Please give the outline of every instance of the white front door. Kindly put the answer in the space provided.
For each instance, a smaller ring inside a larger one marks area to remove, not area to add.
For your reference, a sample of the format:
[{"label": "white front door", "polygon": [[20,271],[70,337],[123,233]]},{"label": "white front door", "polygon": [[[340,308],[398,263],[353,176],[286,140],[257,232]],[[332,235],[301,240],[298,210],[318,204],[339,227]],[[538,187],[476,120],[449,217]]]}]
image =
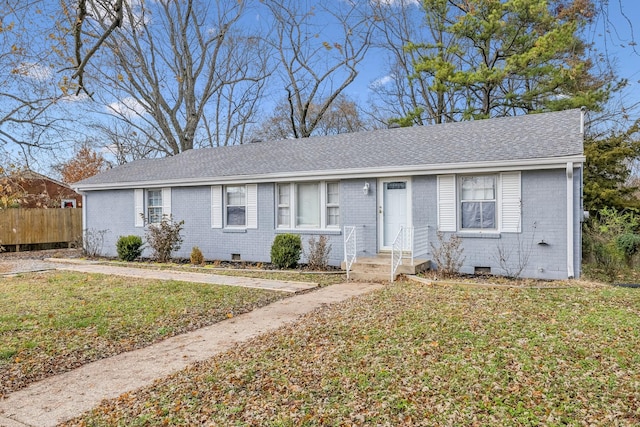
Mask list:
[{"label": "white front door", "polygon": [[379,206],[378,210],[379,214],[378,222],[379,226],[379,242],[380,250],[390,250],[394,240],[401,226],[406,226],[411,225],[411,191],[410,187],[411,181],[407,178],[390,178],[388,179],[381,179],[378,186],[379,190],[378,198]]}]

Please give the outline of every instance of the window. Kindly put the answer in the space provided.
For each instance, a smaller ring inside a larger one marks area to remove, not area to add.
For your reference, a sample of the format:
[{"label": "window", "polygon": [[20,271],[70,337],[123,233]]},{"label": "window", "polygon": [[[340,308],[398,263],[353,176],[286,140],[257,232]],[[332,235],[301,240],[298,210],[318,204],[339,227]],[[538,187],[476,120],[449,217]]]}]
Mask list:
[{"label": "window", "polygon": [[152,190],[147,190],[147,216],[148,222],[153,224],[162,222],[163,213],[162,194],[162,189],[154,189]]},{"label": "window", "polygon": [[335,182],[330,182],[326,184],[327,191],[326,204],[326,223],[329,228],[333,226],[338,227],[340,223],[339,220],[340,217],[339,212],[339,183]]},{"label": "window", "polygon": [[486,231],[516,233],[521,232],[522,214],[521,191],[521,171],[511,171],[488,175],[438,175],[437,180],[437,221],[439,230],[449,232],[463,231],[482,232]]},{"label": "window", "polygon": [[134,223],[134,227],[144,227],[145,223],[160,223],[165,215],[167,217],[171,215],[171,201],[172,197],[171,188],[146,189],[138,188],[134,190],[134,214],[135,212]]},{"label": "window", "polygon": [[215,185],[211,186],[211,228],[220,228],[240,229],[254,229],[258,228],[257,202],[258,188],[257,184],[246,184],[242,185],[227,185],[229,186]]},{"label": "window", "polygon": [[295,223],[297,228],[320,228],[320,200],[319,183],[304,183],[296,185],[296,219]]},{"label": "window", "polygon": [[280,228],[290,228],[290,184],[277,184],[277,226]]},{"label": "window", "polygon": [[313,229],[339,227],[340,223],[339,200],[339,182],[322,182],[289,183],[277,184],[276,191],[276,224],[278,228],[290,228]]},{"label": "window", "polygon": [[235,226],[239,226],[243,227],[246,226],[246,191],[245,186],[226,186],[226,225],[231,227]]},{"label": "window", "polygon": [[462,176],[460,180],[461,193],[460,191],[461,212],[460,219],[462,229],[496,229],[496,177],[492,175],[484,176]]}]

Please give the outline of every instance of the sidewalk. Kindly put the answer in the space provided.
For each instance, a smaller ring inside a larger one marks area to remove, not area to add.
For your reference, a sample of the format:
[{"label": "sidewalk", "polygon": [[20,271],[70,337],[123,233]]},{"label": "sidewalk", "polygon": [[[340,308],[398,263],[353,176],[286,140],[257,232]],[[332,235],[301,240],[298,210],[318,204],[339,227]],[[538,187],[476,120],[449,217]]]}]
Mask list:
[{"label": "sidewalk", "polygon": [[[293,296],[253,311],[195,331],[174,337],[148,347],[91,363],[72,371],[43,380],[11,394],[5,399],[0,401],[0,427],[52,426],[88,411],[105,399],[114,398],[125,392],[152,384],[154,380],[170,374],[198,361],[205,360],[230,348],[234,345],[293,322],[303,315],[325,305],[336,303],[378,289],[383,285],[362,283],[344,283]],[[120,267],[81,265],[84,271],[94,267],[106,267],[110,269],[109,274],[118,274],[115,269]],[[141,270],[150,273],[160,273],[165,280],[169,271]],[[193,280],[180,274],[176,280]],[[256,282],[267,282],[257,279],[250,279]],[[214,276],[226,278],[230,276]],[[184,273],[188,275],[199,273]]]},{"label": "sidewalk", "polygon": [[91,263],[83,260],[64,259],[56,259],[50,258],[45,260],[59,270],[67,270],[91,273],[111,274],[128,277],[138,277],[151,279],[185,281],[199,283],[226,285],[273,290],[294,293],[305,291],[319,287],[316,283],[251,278],[239,276],[220,275],[205,273],[128,267],[113,266],[106,264]]}]

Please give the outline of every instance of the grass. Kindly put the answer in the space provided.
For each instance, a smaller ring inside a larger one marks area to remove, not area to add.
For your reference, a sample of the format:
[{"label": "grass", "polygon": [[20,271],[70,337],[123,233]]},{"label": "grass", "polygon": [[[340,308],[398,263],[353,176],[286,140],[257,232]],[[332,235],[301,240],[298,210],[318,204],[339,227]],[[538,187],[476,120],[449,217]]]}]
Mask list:
[{"label": "grass", "polygon": [[67,426],[158,425],[300,426],[341,425],[441,425],[490,426],[639,425],[640,417],[640,290],[597,286],[574,286],[554,289],[485,289],[398,283],[374,293],[311,313],[296,324],[260,337],[205,362],[190,367],[148,387],[105,402],[83,417],[70,421]]},{"label": "grass", "polygon": [[39,274],[25,274],[15,277],[0,278],[0,396],[23,387],[32,382],[79,366],[88,362],[145,346],[171,336],[208,325],[288,296],[286,293],[236,287],[168,281],[135,279],[104,275],[64,272],[51,272]]}]

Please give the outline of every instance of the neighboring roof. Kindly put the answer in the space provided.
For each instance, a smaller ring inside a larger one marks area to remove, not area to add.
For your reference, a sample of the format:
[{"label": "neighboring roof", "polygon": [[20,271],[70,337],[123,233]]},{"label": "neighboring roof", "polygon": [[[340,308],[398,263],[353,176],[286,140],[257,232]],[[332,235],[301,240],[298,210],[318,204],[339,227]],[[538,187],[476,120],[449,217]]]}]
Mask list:
[{"label": "neighboring roof", "polygon": [[361,176],[384,173],[417,173],[421,171],[439,171],[471,167],[525,164],[558,163],[565,161],[583,161],[582,113],[578,108],[566,111],[406,128],[386,129],[345,134],[191,150],[172,157],[137,161],[117,167],[74,184],[78,191],[111,188],[130,188],[142,185],[183,185],[250,180],[255,181],[280,180],[298,177]]}]

